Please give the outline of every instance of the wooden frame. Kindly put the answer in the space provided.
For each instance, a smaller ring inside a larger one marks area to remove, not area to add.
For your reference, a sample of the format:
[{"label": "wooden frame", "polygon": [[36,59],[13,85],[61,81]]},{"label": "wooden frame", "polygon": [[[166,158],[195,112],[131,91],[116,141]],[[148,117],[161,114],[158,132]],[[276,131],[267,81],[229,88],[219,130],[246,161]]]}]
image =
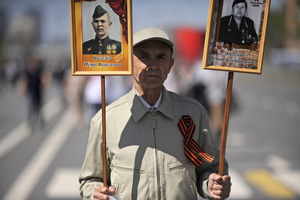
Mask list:
[{"label": "wooden frame", "polygon": [[[263,58],[265,39],[267,24],[269,9],[271,0],[246,0],[247,4],[246,12],[244,16],[248,18],[247,20],[243,18],[246,28],[242,28],[243,20],[240,26],[241,26],[241,32],[246,34],[241,34],[242,36],[240,40],[236,39],[233,34],[229,35],[234,31],[231,26],[235,18],[229,16],[233,10],[234,0],[210,0],[209,11],[204,50],[202,69],[207,69],[237,72],[244,72],[248,73],[261,74]],[[250,31],[251,33],[250,27],[255,28],[257,35],[251,36]],[[225,26],[227,29],[223,30]],[[234,39],[231,42],[230,39]],[[227,15],[227,22],[226,18]]]},{"label": "wooden frame", "polygon": [[[71,41],[72,65],[72,75],[99,75],[103,76],[108,75],[132,75],[132,5],[131,0],[121,0],[117,1],[103,0],[69,0],[70,7]],[[118,42],[118,48],[121,49],[120,52],[115,52],[116,44],[109,45],[105,45],[108,51],[104,52],[100,52],[96,54],[84,53],[83,43],[87,41],[95,38],[95,33],[91,24],[93,20],[93,13],[97,5],[101,6],[106,10],[110,17],[112,24],[108,30],[108,36],[112,39]],[[114,38],[119,36],[119,40]],[[91,36],[90,29],[93,32]],[[116,36],[111,36],[112,33]]]}]

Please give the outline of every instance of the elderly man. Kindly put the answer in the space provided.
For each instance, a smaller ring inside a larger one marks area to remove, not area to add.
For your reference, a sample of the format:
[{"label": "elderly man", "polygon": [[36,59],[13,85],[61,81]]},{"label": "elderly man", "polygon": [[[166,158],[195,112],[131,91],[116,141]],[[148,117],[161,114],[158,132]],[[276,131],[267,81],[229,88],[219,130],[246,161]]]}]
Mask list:
[{"label": "elderly man", "polygon": [[[109,172],[108,179],[111,186],[107,188],[102,186],[103,175],[102,160],[101,111],[96,114],[91,123],[90,135],[85,160],[80,174],[81,194],[84,199],[109,199],[109,195],[116,195],[125,200],[134,199],[148,200],[153,199],[160,200],[164,199],[169,200],[179,199],[184,200],[196,200],[199,193],[204,198],[224,199],[229,196],[231,184],[229,175],[221,176],[217,174],[218,168],[219,151],[214,142],[210,129],[205,109],[195,100],[167,91],[163,85],[172,67],[174,60],[172,56],[173,50],[173,44],[165,32],[155,28],[149,27],[136,32],[133,37],[134,86],[130,92],[106,107],[107,156]],[[226,162],[225,167],[225,174],[227,174],[228,167]]]},{"label": "elderly man", "polygon": [[115,54],[119,54],[121,51],[121,43],[118,41],[111,39],[108,35],[108,29],[111,27],[112,23],[109,16],[108,12],[99,5],[95,7],[95,10],[93,16],[93,21],[91,22],[96,35],[95,38],[83,43],[83,54],[108,54],[106,55]]},{"label": "elderly man", "polygon": [[258,39],[257,34],[254,27],[254,21],[249,18],[244,16],[247,10],[247,2],[244,0],[234,0],[233,4],[232,5],[232,15],[226,16],[222,18],[221,17],[219,36],[219,41],[232,45],[232,44],[239,45],[245,45],[258,44]]}]

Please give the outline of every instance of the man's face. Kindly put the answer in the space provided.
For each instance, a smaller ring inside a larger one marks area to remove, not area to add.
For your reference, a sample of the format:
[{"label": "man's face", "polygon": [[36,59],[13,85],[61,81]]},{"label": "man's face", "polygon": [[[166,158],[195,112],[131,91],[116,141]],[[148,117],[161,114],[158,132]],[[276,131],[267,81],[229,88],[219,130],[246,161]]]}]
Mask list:
[{"label": "man's face", "polygon": [[104,15],[98,18],[93,18],[92,25],[96,34],[97,37],[101,39],[107,37],[108,33],[108,30],[111,25],[110,19],[108,13],[105,13]]},{"label": "man's face", "polygon": [[137,87],[141,87],[144,89],[161,89],[173,64],[174,60],[172,57],[171,49],[165,44],[161,42],[157,41],[147,41],[134,47],[134,54],[133,58],[134,68],[134,75],[135,83]]},{"label": "man's face", "polygon": [[243,2],[239,3],[238,3],[234,5],[233,9],[233,13],[234,17],[238,19],[243,19],[241,18],[245,15],[246,9],[246,4]]}]

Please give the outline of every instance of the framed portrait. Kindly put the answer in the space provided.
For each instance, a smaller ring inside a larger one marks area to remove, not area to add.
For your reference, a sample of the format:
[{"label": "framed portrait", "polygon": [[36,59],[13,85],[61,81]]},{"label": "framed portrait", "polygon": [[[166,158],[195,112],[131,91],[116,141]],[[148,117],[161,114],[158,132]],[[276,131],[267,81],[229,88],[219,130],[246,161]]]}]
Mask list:
[{"label": "framed portrait", "polygon": [[71,41],[72,67],[72,75],[132,75],[132,7],[131,0],[69,0],[70,7]]},{"label": "framed portrait", "polygon": [[203,57],[203,69],[207,69],[227,71],[252,73],[257,74],[261,74],[266,32],[270,4],[270,0],[211,0],[210,3],[204,50]]}]

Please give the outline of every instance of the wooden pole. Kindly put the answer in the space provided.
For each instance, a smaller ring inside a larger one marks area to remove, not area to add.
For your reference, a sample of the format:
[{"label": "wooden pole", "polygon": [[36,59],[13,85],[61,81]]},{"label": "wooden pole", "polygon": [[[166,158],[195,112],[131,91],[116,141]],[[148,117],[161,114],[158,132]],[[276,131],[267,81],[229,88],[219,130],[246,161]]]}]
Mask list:
[{"label": "wooden pole", "polygon": [[105,93],[105,76],[101,76],[101,93],[102,111],[102,145],[103,163],[103,184],[106,188],[107,186],[107,162],[106,145],[106,116]]},{"label": "wooden pole", "polygon": [[229,72],[228,77],[227,89],[225,106],[224,113],[223,126],[222,130],[221,147],[220,153],[219,170],[219,175],[223,176],[224,174],[224,170],[225,154],[227,137],[228,123],[229,120],[230,106],[232,91],[233,81],[233,77],[234,73],[233,72]]}]

